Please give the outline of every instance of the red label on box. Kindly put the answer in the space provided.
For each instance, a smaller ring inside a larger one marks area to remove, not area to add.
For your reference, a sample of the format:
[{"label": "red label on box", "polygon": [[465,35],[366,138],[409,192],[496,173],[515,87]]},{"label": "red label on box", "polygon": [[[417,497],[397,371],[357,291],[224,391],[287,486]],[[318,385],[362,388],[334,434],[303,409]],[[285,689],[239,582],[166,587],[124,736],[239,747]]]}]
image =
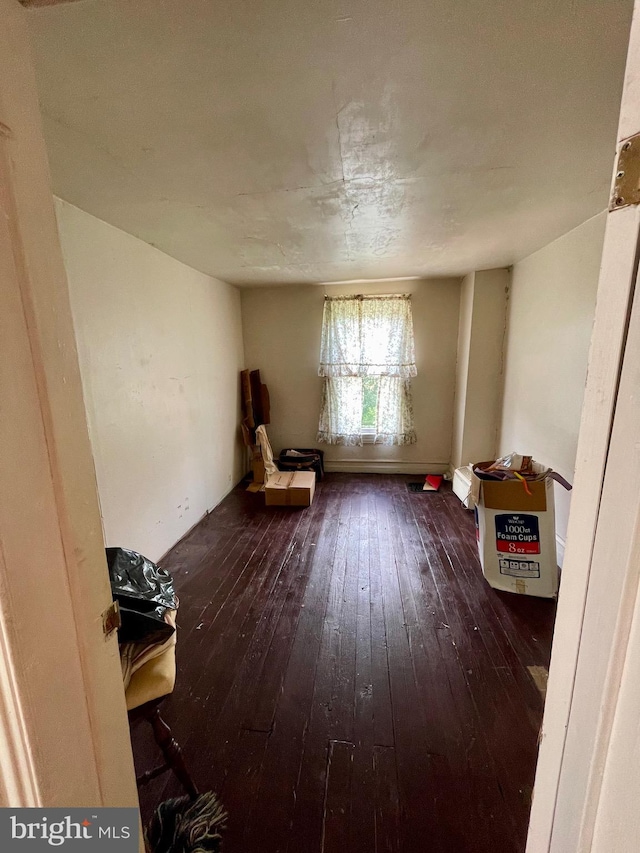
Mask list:
[{"label": "red label on box", "polygon": [[540,542],[509,542],[498,539],[496,542],[497,551],[505,553],[520,554],[540,554]]}]

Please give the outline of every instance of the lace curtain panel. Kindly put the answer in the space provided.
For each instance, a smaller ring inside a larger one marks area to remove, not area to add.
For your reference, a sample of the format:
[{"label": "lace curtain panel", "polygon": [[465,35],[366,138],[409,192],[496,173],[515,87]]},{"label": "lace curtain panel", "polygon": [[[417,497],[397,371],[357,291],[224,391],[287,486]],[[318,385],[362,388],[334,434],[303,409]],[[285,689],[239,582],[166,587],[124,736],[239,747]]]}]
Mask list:
[{"label": "lace curtain panel", "polygon": [[404,295],[383,297],[342,297],[325,299],[319,374],[325,380],[317,441],[331,444],[362,445],[363,395],[363,377],[378,377],[373,441],[378,444],[402,445],[416,442],[409,380],[416,373],[410,296]]},{"label": "lace curtain panel", "polygon": [[378,297],[349,297],[325,298],[323,320],[319,375],[323,377],[382,376],[397,376],[407,379],[416,376],[411,301],[408,295]]}]

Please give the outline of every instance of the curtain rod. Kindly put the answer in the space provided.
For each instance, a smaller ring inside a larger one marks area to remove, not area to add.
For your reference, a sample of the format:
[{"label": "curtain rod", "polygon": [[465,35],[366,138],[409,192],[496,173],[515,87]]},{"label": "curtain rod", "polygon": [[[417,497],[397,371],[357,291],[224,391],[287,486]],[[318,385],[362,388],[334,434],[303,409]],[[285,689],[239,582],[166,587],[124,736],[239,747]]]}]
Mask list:
[{"label": "curtain rod", "polygon": [[361,294],[352,295],[330,296],[325,293],[324,298],[326,300],[332,300],[336,301],[341,300],[353,300],[376,299],[410,299],[412,295],[408,293],[400,294],[373,294],[369,295]]}]

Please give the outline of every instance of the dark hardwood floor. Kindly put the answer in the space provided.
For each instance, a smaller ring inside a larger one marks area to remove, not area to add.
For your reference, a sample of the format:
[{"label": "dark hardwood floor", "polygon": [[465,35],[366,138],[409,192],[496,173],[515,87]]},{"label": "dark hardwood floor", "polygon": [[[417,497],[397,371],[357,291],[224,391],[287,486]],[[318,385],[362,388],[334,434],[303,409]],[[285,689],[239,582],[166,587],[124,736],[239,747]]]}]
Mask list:
[{"label": "dark hardwood floor", "polygon": [[[521,853],[524,849],[543,701],[526,667],[548,665],[555,608],[553,601],[495,592],[483,580],[477,556],[472,514],[464,510],[447,485],[439,493],[410,493],[406,476],[328,474],[318,487],[312,507],[305,510],[265,508],[263,497],[237,488],[162,563],[173,573],[180,598],[177,689],[162,706],[200,790],[217,790],[230,814],[225,853],[393,853]],[[168,774],[141,791],[143,819],[160,800],[182,793]],[[148,731],[139,726],[132,735],[139,772],[158,762]]]}]

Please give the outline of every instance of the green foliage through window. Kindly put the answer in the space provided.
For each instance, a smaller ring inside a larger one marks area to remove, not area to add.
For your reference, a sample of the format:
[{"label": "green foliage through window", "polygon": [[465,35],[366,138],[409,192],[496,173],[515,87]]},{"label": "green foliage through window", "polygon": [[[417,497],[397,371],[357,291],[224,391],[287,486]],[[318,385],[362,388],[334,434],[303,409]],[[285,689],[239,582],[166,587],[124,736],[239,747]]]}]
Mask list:
[{"label": "green foliage through window", "polygon": [[363,385],[363,401],[362,426],[368,428],[372,428],[376,426],[378,397],[379,379],[377,376],[363,378],[362,387]]}]

